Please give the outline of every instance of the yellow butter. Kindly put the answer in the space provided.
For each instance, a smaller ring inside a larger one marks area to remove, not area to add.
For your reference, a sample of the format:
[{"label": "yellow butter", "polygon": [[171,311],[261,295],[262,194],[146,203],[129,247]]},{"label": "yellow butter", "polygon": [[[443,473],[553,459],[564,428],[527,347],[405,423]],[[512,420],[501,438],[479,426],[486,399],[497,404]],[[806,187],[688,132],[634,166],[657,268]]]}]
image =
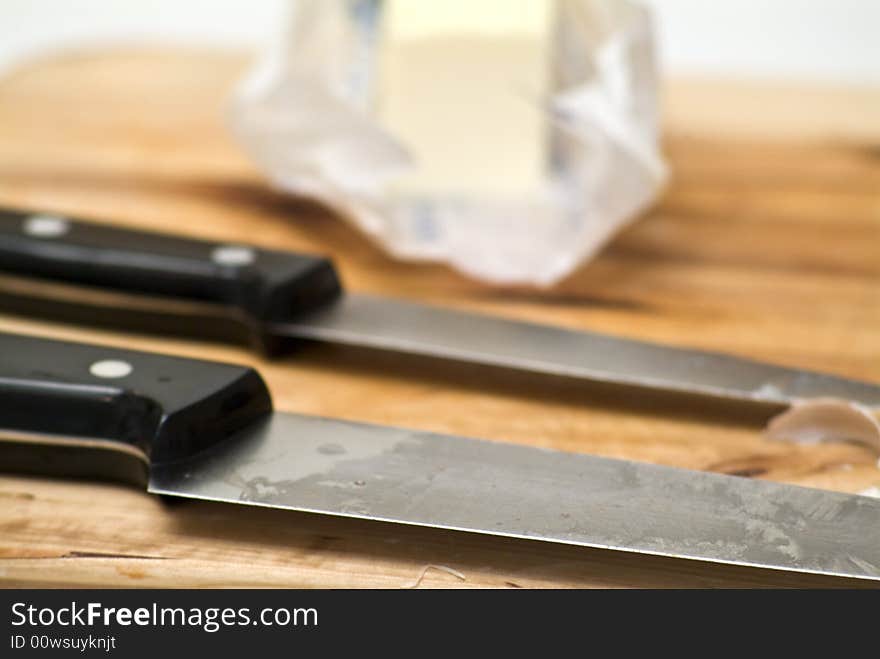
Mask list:
[{"label": "yellow butter", "polygon": [[404,144],[415,164],[413,171],[394,183],[394,191],[402,196],[484,196],[518,198],[535,193],[545,176],[549,134],[544,108],[550,89],[555,0],[445,0],[437,3],[420,0],[385,0],[376,106],[379,122]]}]

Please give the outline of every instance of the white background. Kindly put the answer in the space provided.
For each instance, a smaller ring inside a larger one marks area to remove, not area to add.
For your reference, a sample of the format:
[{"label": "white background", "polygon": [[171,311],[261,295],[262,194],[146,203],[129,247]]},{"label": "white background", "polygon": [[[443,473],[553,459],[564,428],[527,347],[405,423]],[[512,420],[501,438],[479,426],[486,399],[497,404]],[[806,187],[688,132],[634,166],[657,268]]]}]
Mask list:
[{"label": "white background", "polygon": [[[748,78],[765,78],[880,85],[880,0],[643,0],[656,9],[664,67],[671,75],[706,75]],[[269,39],[279,24],[286,0],[0,0],[0,69],[34,54],[86,44],[164,43],[255,47]]]}]

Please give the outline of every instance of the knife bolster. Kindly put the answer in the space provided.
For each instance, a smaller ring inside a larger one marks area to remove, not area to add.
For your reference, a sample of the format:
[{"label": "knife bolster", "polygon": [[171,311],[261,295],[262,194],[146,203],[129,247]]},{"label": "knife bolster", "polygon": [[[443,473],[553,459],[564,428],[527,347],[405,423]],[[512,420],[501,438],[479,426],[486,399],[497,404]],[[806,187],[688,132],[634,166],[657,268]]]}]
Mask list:
[{"label": "knife bolster", "polygon": [[250,368],[95,346],[0,334],[0,470],[143,482],[150,465],[183,459],[212,447],[271,413],[271,397],[260,375]]}]

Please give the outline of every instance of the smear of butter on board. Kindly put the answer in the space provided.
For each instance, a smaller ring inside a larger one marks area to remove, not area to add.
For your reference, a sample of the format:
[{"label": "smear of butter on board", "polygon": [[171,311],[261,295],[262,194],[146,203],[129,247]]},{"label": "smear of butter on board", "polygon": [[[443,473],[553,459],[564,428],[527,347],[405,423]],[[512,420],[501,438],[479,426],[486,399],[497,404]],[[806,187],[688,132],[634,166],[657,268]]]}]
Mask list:
[{"label": "smear of butter on board", "polygon": [[806,444],[813,444],[829,442],[853,442],[865,445],[880,453],[880,424],[871,409],[854,402],[835,398],[818,398],[797,401],[789,409],[770,420],[765,430],[766,436],[771,439]]}]

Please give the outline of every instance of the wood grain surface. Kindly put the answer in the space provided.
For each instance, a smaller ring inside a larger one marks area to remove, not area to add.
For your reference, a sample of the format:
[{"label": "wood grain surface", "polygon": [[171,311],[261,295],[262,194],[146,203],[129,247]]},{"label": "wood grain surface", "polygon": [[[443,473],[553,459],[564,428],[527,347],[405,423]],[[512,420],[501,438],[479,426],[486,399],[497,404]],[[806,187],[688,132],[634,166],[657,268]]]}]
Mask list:
[{"label": "wood grain surface", "polygon": [[[876,122],[879,94],[870,90],[792,90],[731,83],[691,83],[671,86],[666,149],[675,175],[661,203],[622,233],[599,257],[550,291],[487,287],[441,267],[394,262],[349,225],[312,204],[273,192],[233,143],[224,124],[224,104],[247,62],[237,54],[179,51],[72,54],[35,63],[0,80],[0,204],[82,215],[103,221],[205,238],[327,253],[336,259],[348,288],[520,318],[726,352],[880,382],[880,123]],[[123,486],[0,475],[0,585],[58,586],[553,587],[857,586],[858,582],[691,562],[207,503],[170,504]],[[768,412],[482,368],[319,345],[271,364],[240,348],[47,324],[0,314],[0,329],[255,364],[267,378],[279,409],[536,445],[853,492],[880,484],[876,454],[856,445],[797,446],[770,442],[760,434]]]}]

